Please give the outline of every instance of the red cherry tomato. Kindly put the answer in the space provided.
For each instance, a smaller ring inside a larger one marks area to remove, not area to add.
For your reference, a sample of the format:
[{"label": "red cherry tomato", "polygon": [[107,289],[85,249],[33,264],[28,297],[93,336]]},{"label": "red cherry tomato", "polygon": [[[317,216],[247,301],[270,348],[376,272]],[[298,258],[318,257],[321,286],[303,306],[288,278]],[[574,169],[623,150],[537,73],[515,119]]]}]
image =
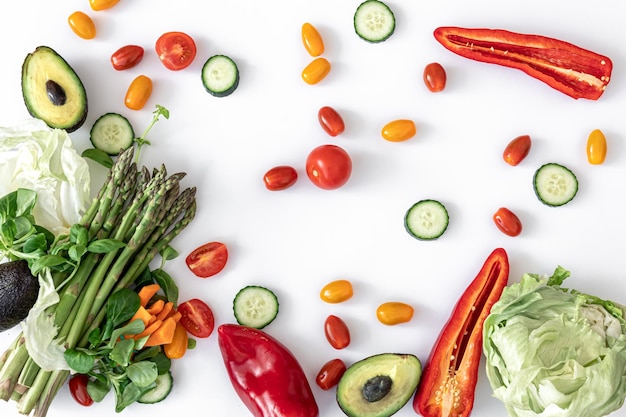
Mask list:
[{"label": "red cherry tomato", "polygon": [[340,359],[336,358],[331,360],[324,364],[318,373],[316,377],[316,382],[319,387],[324,390],[328,390],[332,388],[337,385],[339,381],[345,372],[347,368],[344,362]]},{"label": "red cherry tomato", "polygon": [[334,137],[344,132],[345,128],[345,125],[343,120],[339,113],[333,108],[328,106],[323,106],[318,112],[318,118],[319,122],[326,133],[331,136]]},{"label": "red cherry tomato", "polygon": [[142,59],[144,55],[144,48],[138,45],[127,45],[122,47],[113,53],[111,57],[111,62],[114,69],[119,71],[128,69],[133,67],[137,65]]},{"label": "red cherry tomato", "polygon": [[306,162],[306,173],[310,180],[317,186],[323,189],[329,190],[336,189],[342,186],[347,182],[351,175],[352,169],[352,162],[350,157],[346,151],[339,146],[327,144],[316,147],[308,156]]},{"label": "red cherry tomato", "polygon": [[290,166],[278,166],[273,168],[272,168],[266,172],[263,178],[266,188],[271,191],[276,191],[283,190],[292,186],[297,180],[298,175],[296,169]]},{"label": "red cherry tomato", "polygon": [[500,207],[493,215],[493,219],[496,225],[500,231],[507,235],[512,237],[517,236],[521,233],[522,229],[522,224],[519,218],[510,210],[504,207]]},{"label": "red cherry tomato", "polygon": [[324,325],[324,329],[326,337],[331,346],[336,349],[342,349],[346,347],[350,344],[350,334],[349,329],[346,323],[340,318],[334,315],[329,315],[325,321]]},{"label": "red cherry tomato", "polygon": [[215,322],[213,313],[209,306],[203,301],[199,299],[191,299],[178,305],[177,311],[181,313],[180,324],[192,335],[199,338],[206,338],[210,336],[213,331]]},{"label": "red cherry tomato", "polygon": [[157,55],[165,67],[174,71],[181,70],[189,66],[193,61],[196,55],[197,51],[196,45],[192,37],[185,33],[173,31],[162,34],[156,41],[155,48]]},{"label": "red cherry tomato", "polygon": [[531,146],[531,139],[529,135],[523,135],[517,137],[507,144],[504,150],[503,154],[503,158],[505,162],[512,166],[518,165],[528,154],[530,150]]},{"label": "red cherry tomato", "polygon": [[444,90],[447,80],[447,76],[445,70],[441,64],[434,62],[427,65],[424,70],[423,75],[423,79],[426,86],[431,92],[439,92]]},{"label": "red cherry tomato", "polygon": [[189,269],[197,276],[203,278],[208,278],[222,271],[226,264],[228,259],[228,252],[227,247],[224,243],[218,242],[209,242],[193,250],[186,258],[185,262]]},{"label": "red cherry tomato", "polygon": [[94,402],[87,390],[87,386],[89,379],[88,375],[84,374],[75,374],[70,378],[69,383],[70,394],[78,404],[85,406],[91,406]]}]

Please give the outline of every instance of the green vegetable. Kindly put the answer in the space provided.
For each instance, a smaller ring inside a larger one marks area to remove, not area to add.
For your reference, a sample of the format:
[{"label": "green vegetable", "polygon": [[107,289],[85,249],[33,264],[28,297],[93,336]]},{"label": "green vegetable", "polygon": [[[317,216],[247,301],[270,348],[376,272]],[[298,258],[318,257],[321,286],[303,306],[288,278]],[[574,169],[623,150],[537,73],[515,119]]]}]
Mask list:
[{"label": "green vegetable", "polygon": [[276,318],[279,310],[279,304],[278,299],[274,292],[267,288],[255,285],[243,287],[236,295],[233,302],[233,309],[236,320],[239,324],[260,329],[264,328]]},{"label": "green vegetable", "polygon": [[520,281],[505,288],[499,301],[493,306],[484,326],[483,348],[487,361],[487,374],[496,398],[502,401],[510,417],[554,416],[567,417],[598,417],[606,415],[621,407],[626,396],[626,309],[617,303],[561,287],[569,272],[559,266],[550,278],[526,273]]},{"label": "green vegetable", "polygon": [[447,228],[449,223],[449,215],[447,210],[443,204],[437,200],[425,199],[417,202],[408,209],[405,215],[404,222],[405,228],[410,235],[420,240],[434,240],[443,235]]},{"label": "green vegetable", "polygon": [[120,151],[128,148],[133,145],[135,138],[134,130],[128,119],[124,116],[118,113],[109,112],[102,115],[95,121],[90,131],[90,140],[95,149],[101,150],[110,155],[114,156],[118,155]]},{"label": "green vegetable", "polygon": [[548,206],[555,207],[564,205],[571,201],[577,193],[578,189],[578,180],[574,173],[568,168],[562,165],[555,163],[547,163],[538,168],[534,174],[533,183],[535,194],[542,203]]},{"label": "green vegetable", "polygon": [[169,371],[157,377],[155,383],[155,387],[148,391],[139,398],[138,402],[145,404],[153,404],[159,402],[163,400],[168,396],[171,391],[173,387],[173,377],[171,371]]},{"label": "green vegetable", "polygon": [[0,332],[7,330],[15,326],[25,318],[37,299],[39,287],[38,280],[31,272],[25,259],[15,261],[5,262],[0,264]]},{"label": "green vegetable", "polygon": [[355,12],[353,20],[354,28],[357,35],[364,40],[371,43],[379,43],[388,39],[395,32],[395,18],[394,14],[387,4],[378,0],[366,0],[359,5]]},{"label": "green vegetable", "polygon": [[233,93],[238,87],[240,77],[238,68],[236,64],[230,57],[223,55],[215,55],[207,59],[203,67],[201,73],[202,82],[207,92],[216,97],[225,97]]}]

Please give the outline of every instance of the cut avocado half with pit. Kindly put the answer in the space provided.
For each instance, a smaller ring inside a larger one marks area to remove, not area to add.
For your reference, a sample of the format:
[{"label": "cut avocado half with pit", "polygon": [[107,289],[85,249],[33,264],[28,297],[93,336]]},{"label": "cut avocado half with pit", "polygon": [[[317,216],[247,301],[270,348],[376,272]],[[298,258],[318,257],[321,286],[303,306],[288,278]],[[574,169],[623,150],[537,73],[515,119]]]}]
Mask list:
[{"label": "cut avocado half with pit", "polygon": [[38,297],[39,285],[37,277],[33,276],[25,259],[7,262],[0,264],[0,332],[7,330],[15,326],[25,319]]},{"label": "cut avocado half with pit", "polygon": [[84,86],[74,69],[53,49],[47,46],[40,46],[27,55],[22,66],[22,93],[25,104],[30,115],[43,121],[52,128],[64,129],[68,132],[73,132],[82,126],[87,116],[87,98]]},{"label": "cut avocado half with pit", "polygon": [[355,363],[347,369],[338,383],[336,397],[338,404],[344,413],[350,417],[387,417],[396,413],[407,403],[414,393],[421,378],[422,368],[420,360],[414,355],[410,354],[384,353],[370,356]]}]

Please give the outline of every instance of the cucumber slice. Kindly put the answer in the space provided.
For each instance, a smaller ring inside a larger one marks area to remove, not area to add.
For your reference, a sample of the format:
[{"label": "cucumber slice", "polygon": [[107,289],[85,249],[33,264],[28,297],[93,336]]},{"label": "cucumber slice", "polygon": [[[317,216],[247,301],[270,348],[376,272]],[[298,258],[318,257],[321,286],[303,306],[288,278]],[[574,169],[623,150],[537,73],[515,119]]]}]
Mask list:
[{"label": "cucumber slice", "polygon": [[216,97],[224,97],[233,93],[238,86],[239,80],[239,71],[237,65],[230,57],[223,55],[214,55],[208,59],[203,66],[201,73],[202,82],[206,90],[212,95]]},{"label": "cucumber slice", "polygon": [[535,193],[541,202],[548,206],[555,207],[564,205],[571,201],[577,193],[578,189],[578,180],[574,173],[568,168],[557,163],[546,163],[537,169],[534,175],[533,184]]},{"label": "cucumber slice", "polygon": [[238,323],[242,325],[260,329],[264,328],[276,318],[279,308],[279,304],[277,296],[270,290],[261,286],[251,285],[243,288],[236,294],[233,304],[234,315]]},{"label": "cucumber slice", "polygon": [[166,373],[157,376],[156,381],[156,386],[142,395],[137,401],[143,404],[152,404],[157,403],[163,400],[168,396],[172,389],[173,385],[173,379],[171,371],[168,370]]},{"label": "cucumber slice", "polygon": [[449,218],[448,211],[442,203],[436,200],[426,199],[417,202],[410,207],[407,211],[404,220],[405,227],[410,235],[420,240],[433,240],[439,238],[447,229],[449,222]]},{"label": "cucumber slice", "polygon": [[95,148],[103,151],[110,155],[115,156],[119,154],[121,150],[127,149],[133,144],[135,137],[134,129],[128,119],[120,114],[111,112],[99,117],[94,123],[90,131],[90,141]]},{"label": "cucumber slice", "polygon": [[384,3],[378,0],[366,0],[358,6],[354,15],[354,29],[358,36],[368,42],[373,43],[377,43],[382,42],[389,38],[394,32],[395,28],[395,16],[391,9]]}]

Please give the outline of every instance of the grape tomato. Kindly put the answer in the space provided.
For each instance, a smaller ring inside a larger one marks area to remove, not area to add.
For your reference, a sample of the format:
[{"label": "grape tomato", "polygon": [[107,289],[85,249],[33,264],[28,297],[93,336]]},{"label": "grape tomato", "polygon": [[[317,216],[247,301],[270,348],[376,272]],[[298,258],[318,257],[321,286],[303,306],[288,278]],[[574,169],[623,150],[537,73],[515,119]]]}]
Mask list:
[{"label": "grape tomato", "polygon": [[290,166],[283,165],[274,167],[269,170],[264,174],[263,179],[266,188],[271,191],[277,191],[286,189],[292,186],[297,181],[298,175],[296,169]]},{"label": "grape tomato", "polygon": [[493,220],[499,230],[503,233],[509,236],[514,237],[519,235],[522,231],[522,224],[518,216],[506,207],[500,207],[493,215]]},{"label": "grape tomato", "polygon": [[516,166],[523,160],[526,158],[530,151],[532,142],[529,135],[522,135],[515,138],[508,143],[503,152],[503,158],[506,163],[512,166]]},{"label": "grape tomato", "polygon": [[89,3],[92,10],[96,11],[100,11],[112,8],[114,6],[118,3],[119,3],[119,0],[89,0]]},{"label": "grape tomato", "polygon": [[95,402],[89,394],[87,387],[89,380],[88,375],[84,374],[77,373],[70,377],[68,385],[71,395],[77,403],[83,406],[90,406]]},{"label": "grape tomato", "polygon": [[110,58],[112,65],[114,69],[120,71],[129,69],[135,66],[143,59],[144,53],[144,48],[138,45],[125,45],[113,53]]},{"label": "grape tomato", "polygon": [[391,142],[400,142],[405,141],[415,136],[416,132],[416,127],[415,122],[409,119],[398,119],[390,122],[385,125],[382,129],[381,133],[383,138]]},{"label": "grape tomato", "polygon": [[602,131],[598,129],[594,129],[588,137],[586,150],[587,154],[588,161],[590,164],[597,165],[604,163],[606,157],[607,151],[607,143],[606,138]]},{"label": "grape tomato", "polygon": [[335,358],[325,363],[321,368],[316,377],[316,384],[323,390],[328,390],[336,386],[343,375],[347,369],[345,364],[340,358]]},{"label": "grape tomato", "polygon": [[152,93],[152,82],[151,78],[145,75],[139,75],[132,81],[127,90],[125,97],[125,103],[126,107],[132,110],[141,110],[146,104]]},{"label": "grape tomato", "polygon": [[318,83],[324,79],[328,74],[330,72],[331,66],[330,62],[326,59],[322,57],[317,57],[306,66],[303,70],[301,74],[302,79],[308,84],[312,85]]},{"label": "grape tomato", "polygon": [[95,38],[96,34],[96,27],[94,22],[89,15],[81,11],[76,11],[69,15],[68,19],[68,23],[71,29],[75,34],[81,38],[89,40]]},{"label": "grape tomato", "polygon": [[310,23],[307,22],[302,25],[301,32],[301,36],[303,44],[307,52],[313,57],[317,57],[323,53],[325,48],[323,40],[317,28]]},{"label": "grape tomato", "polygon": [[320,293],[320,298],[324,301],[328,303],[339,303],[344,302],[353,297],[353,287],[350,281],[343,279],[335,280],[328,283],[323,287]]},{"label": "grape tomato", "polygon": [[411,305],[401,302],[386,302],[377,307],[376,313],[378,320],[385,325],[395,325],[408,322],[412,319],[414,313],[414,309]]},{"label": "grape tomato", "polygon": [[434,62],[427,65],[424,70],[423,75],[423,79],[425,84],[429,91],[434,92],[438,92],[443,91],[446,85],[447,77],[445,70],[442,65],[436,62]]},{"label": "grape tomato", "polygon": [[327,340],[332,347],[339,350],[347,347],[350,343],[350,332],[348,327],[344,320],[337,316],[333,315],[329,315],[325,321],[324,328],[325,335]]},{"label": "grape tomato", "polygon": [[345,124],[340,114],[333,108],[329,106],[324,106],[319,109],[318,114],[318,120],[324,131],[330,136],[335,137],[339,135],[344,132],[345,128]]}]

